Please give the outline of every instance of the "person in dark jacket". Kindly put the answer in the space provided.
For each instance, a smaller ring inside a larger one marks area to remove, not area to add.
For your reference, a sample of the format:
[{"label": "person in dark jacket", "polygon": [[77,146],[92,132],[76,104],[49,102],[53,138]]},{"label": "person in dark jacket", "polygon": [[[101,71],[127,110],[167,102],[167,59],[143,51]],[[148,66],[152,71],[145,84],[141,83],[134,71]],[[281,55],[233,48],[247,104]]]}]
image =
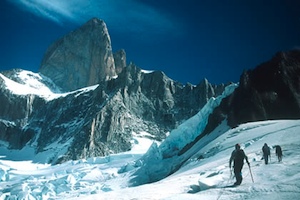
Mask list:
[{"label": "person in dark jacket", "polygon": [[262,146],[263,157],[266,165],[267,164],[268,164],[270,153],[270,147],[265,143],[263,147]]},{"label": "person in dark jacket", "polygon": [[282,160],[282,151],[281,146],[277,145],[275,147],[275,152],[278,158],[278,162],[281,162]]},{"label": "person in dark jacket", "polygon": [[232,162],[235,164],[233,166],[234,170],[234,174],[236,178],[236,183],[235,181],[234,185],[240,185],[242,182],[243,177],[242,176],[242,171],[241,173],[244,163],[244,159],[245,159],[249,167],[250,165],[250,164],[247,157],[244,152],[241,148],[239,144],[237,144],[235,145],[235,149],[232,153],[229,162],[229,166],[231,170]]}]

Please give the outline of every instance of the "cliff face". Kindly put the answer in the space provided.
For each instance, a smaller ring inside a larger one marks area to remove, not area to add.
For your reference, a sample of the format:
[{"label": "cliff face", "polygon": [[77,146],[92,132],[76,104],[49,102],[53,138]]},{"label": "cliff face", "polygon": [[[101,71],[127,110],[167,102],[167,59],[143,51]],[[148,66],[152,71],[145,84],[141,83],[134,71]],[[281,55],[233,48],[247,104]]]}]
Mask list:
[{"label": "cliff face", "polygon": [[[167,133],[185,120],[196,114],[206,103],[210,97],[218,96],[224,89],[223,84],[217,87],[212,85],[206,80],[195,86],[178,83],[169,78],[161,71],[146,73],[134,64],[123,67],[117,78],[99,82],[97,85],[66,93],[54,93],[55,98],[47,98],[43,95],[29,93],[20,95],[11,90],[8,82],[12,81],[21,85],[26,85],[26,80],[32,78],[38,82],[33,86],[43,85],[44,79],[36,80],[38,76],[33,73],[28,73],[26,77],[22,79],[18,78],[23,70],[7,72],[1,75],[1,92],[0,101],[6,104],[0,110],[0,140],[7,142],[8,149],[21,149],[25,146],[33,148],[36,154],[51,151],[52,157],[44,161],[51,163],[57,163],[73,159],[86,158],[96,156],[102,156],[130,150],[133,136],[142,137],[141,132],[149,132],[147,136],[157,141],[165,139]],[[49,80],[45,87],[55,91],[55,85]],[[37,87],[38,92],[43,90]]]},{"label": "cliff face", "polygon": [[112,50],[110,37],[105,23],[101,20],[94,18],[89,21],[81,27],[63,37],[51,45],[47,50],[42,61],[39,72],[52,79],[54,83],[64,91],[70,91],[96,84],[101,81],[109,79],[116,76],[116,72],[114,58]]},{"label": "cliff face", "polygon": [[246,71],[241,75],[240,84],[233,94],[226,98],[214,112],[214,113],[210,118],[210,122],[205,132],[208,133],[214,129],[222,120],[227,119],[230,126],[234,127],[242,123],[264,120],[285,119],[300,119],[300,50],[293,50],[293,51],[277,53],[271,60],[256,67],[255,69]]},{"label": "cliff face", "polygon": [[236,92],[226,103],[228,107],[232,107],[233,109],[229,116],[229,123],[233,126],[244,122],[253,121],[273,119],[295,119],[300,117],[300,51],[281,52],[277,54],[268,62],[262,64],[253,70],[246,71],[241,77],[240,86]]}]

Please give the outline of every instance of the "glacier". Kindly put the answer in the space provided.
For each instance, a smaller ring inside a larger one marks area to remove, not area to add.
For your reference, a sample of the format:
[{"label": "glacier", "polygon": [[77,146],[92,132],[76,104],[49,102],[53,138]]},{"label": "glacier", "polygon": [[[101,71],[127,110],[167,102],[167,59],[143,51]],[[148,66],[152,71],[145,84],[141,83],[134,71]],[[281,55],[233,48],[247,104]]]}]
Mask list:
[{"label": "glacier", "polygon": [[[204,136],[186,153],[179,155],[179,150],[195,138],[195,134],[202,130],[205,125],[208,115],[222,97],[211,99],[207,104],[197,115],[186,121],[172,131],[166,139],[160,143],[143,136],[150,133],[144,132],[133,134],[132,141],[133,148],[127,152],[100,157],[70,161],[60,164],[52,165],[35,162],[29,157],[20,161],[19,157],[22,150],[9,150],[11,154],[9,159],[0,154],[0,198],[5,199],[147,199],[246,199],[263,199],[267,197],[274,199],[295,199],[299,197],[300,191],[300,165],[299,161],[300,139],[299,135],[300,127],[300,120],[273,120],[242,124],[235,128],[230,129],[225,122],[220,124],[213,132]],[[249,169],[245,165],[243,171],[244,180],[241,186],[234,188],[224,188],[234,182],[228,163],[229,157],[236,143],[240,143],[249,158],[254,179],[254,183],[251,181]],[[280,144],[283,149],[283,163],[278,163],[272,149],[271,162],[266,166],[261,158],[262,154],[261,148],[264,143],[268,143],[270,147]],[[236,86],[232,85],[224,92],[223,97],[232,92]]]}]

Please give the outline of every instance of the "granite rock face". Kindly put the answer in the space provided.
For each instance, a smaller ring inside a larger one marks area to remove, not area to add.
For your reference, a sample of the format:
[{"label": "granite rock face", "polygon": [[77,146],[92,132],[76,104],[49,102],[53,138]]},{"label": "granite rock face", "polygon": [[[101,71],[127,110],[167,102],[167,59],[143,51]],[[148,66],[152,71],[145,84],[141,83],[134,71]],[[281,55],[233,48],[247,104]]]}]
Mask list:
[{"label": "granite rock face", "polygon": [[116,74],[120,74],[122,72],[123,68],[125,68],[127,64],[126,59],[126,53],[124,49],[122,49],[118,51],[113,54],[114,59],[115,63],[115,66]]},{"label": "granite rock face", "polygon": [[112,50],[110,37],[105,22],[96,18],[95,18],[89,21],[78,29],[66,35],[51,45],[47,50],[42,61],[39,71],[44,75],[50,78],[58,86],[64,91],[70,91],[89,86],[99,83],[100,81],[107,80],[117,75],[116,74],[114,58]]},{"label": "granite rock face", "polygon": [[[49,101],[37,95],[16,95],[7,88],[5,80],[1,82],[1,94],[0,101],[5,103],[6,108],[2,107],[0,111],[0,124],[1,130],[0,139],[8,143],[8,147],[12,149],[21,149],[26,145],[34,148],[36,154],[44,152],[51,149],[52,157],[45,161],[49,163],[60,163],[68,160],[100,156],[127,151],[131,149],[133,136],[142,137],[141,132],[149,132],[147,136],[157,141],[161,141],[166,137],[166,133],[173,129],[182,122],[194,115],[203,107],[210,97],[215,97],[222,92],[223,84],[218,87],[212,85],[206,80],[195,86],[189,84],[185,85],[175,82],[160,71],[146,73],[134,64],[130,64],[121,71],[117,78],[100,82],[91,89],[81,89],[64,94]],[[12,71],[9,79],[22,83]]]}]

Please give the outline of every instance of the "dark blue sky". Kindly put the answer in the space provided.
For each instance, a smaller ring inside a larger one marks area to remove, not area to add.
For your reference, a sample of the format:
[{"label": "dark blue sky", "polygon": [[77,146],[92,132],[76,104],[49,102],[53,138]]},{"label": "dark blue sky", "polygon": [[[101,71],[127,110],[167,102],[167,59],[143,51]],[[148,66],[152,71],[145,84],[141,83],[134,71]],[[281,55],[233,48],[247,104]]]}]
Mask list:
[{"label": "dark blue sky", "polygon": [[48,46],[59,38],[80,26],[93,17],[98,17],[106,22],[111,37],[113,52],[121,48],[125,49],[128,63],[131,61],[144,69],[164,71],[169,77],[183,83],[190,82],[197,85],[204,77],[213,83],[226,83],[230,81],[237,82],[244,69],[251,69],[268,60],[278,51],[284,51],[300,47],[300,1],[296,0],[164,0],[155,1],[149,0],[92,0],[88,1],[82,0],[55,0],[42,2],[37,0],[23,0],[17,1],[5,0],[0,2],[0,19],[1,23],[0,40],[0,71],[12,68],[20,68],[37,72],[41,61]]}]

